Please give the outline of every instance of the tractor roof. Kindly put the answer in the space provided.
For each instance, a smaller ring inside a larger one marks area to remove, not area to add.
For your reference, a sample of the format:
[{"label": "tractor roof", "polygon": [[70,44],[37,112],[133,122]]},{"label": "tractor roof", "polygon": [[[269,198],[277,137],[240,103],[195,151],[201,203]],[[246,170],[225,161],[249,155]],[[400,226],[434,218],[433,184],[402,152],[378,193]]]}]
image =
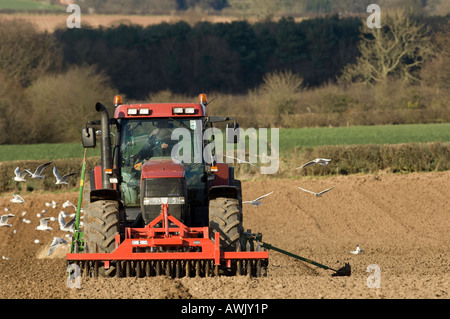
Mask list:
[{"label": "tractor roof", "polygon": [[206,115],[204,108],[201,104],[197,103],[150,103],[146,104],[123,104],[116,107],[114,117],[117,118],[150,118],[173,117],[201,117]]}]

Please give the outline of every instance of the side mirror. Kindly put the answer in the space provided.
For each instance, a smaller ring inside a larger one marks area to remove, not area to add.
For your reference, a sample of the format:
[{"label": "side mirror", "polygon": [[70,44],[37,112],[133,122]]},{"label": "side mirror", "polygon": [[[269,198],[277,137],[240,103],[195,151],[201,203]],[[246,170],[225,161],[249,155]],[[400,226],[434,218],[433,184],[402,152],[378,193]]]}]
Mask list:
[{"label": "side mirror", "polygon": [[240,135],[239,124],[237,123],[232,123],[234,124],[228,123],[227,122],[226,129],[226,143],[232,143],[237,144],[239,141]]},{"label": "side mirror", "polygon": [[87,127],[82,129],[81,137],[82,139],[82,144],[84,148],[94,148],[96,145],[96,140],[95,131],[93,127]]}]

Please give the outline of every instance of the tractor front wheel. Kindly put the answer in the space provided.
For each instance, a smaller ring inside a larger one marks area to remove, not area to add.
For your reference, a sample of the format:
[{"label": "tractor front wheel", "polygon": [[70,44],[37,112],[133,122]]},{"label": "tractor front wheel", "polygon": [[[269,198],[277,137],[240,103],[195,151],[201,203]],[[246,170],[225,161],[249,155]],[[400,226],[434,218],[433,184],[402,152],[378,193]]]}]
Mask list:
[{"label": "tractor front wheel", "polygon": [[[118,202],[109,200],[101,200],[90,203],[85,210],[85,230],[84,232],[85,248],[86,253],[112,253],[115,249],[115,240],[116,236],[119,232],[119,209]],[[105,273],[104,269],[101,265],[98,273],[109,276],[112,269],[111,269]]]}]

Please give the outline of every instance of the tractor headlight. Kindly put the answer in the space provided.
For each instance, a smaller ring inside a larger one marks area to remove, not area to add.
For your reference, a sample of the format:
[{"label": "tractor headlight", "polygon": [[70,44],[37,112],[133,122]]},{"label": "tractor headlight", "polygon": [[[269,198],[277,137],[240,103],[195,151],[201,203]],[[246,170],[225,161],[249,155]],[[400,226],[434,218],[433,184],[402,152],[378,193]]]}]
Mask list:
[{"label": "tractor headlight", "polygon": [[195,112],[195,108],[191,107],[187,107],[186,109],[185,107],[185,114],[194,114]]},{"label": "tractor headlight", "polygon": [[140,109],[139,110],[139,114],[142,115],[149,115],[150,112],[148,108],[142,108]]},{"label": "tractor headlight", "polygon": [[182,107],[174,107],[173,110],[173,114],[183,114],[184,110]]},{"label": "tractor headlight", "polygon": [[137,115],[138,111],[136,108],[130,108],[127,110],[127,114],[130,115]]}]

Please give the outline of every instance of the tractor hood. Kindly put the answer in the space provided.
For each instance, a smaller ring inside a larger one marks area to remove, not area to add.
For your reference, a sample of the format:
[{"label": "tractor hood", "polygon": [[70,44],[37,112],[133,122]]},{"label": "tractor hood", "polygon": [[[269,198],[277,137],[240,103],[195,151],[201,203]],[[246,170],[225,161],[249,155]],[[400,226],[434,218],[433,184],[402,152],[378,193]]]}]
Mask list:
[{"label": "tractor hood", "polygon": [[174,162],[171,158],[159,158],[157,159],[152,159],[147,161],[142,165],[141,170],[141,179],[152,178],[185,178],[185,171],[183,165],[179,163]]}]

